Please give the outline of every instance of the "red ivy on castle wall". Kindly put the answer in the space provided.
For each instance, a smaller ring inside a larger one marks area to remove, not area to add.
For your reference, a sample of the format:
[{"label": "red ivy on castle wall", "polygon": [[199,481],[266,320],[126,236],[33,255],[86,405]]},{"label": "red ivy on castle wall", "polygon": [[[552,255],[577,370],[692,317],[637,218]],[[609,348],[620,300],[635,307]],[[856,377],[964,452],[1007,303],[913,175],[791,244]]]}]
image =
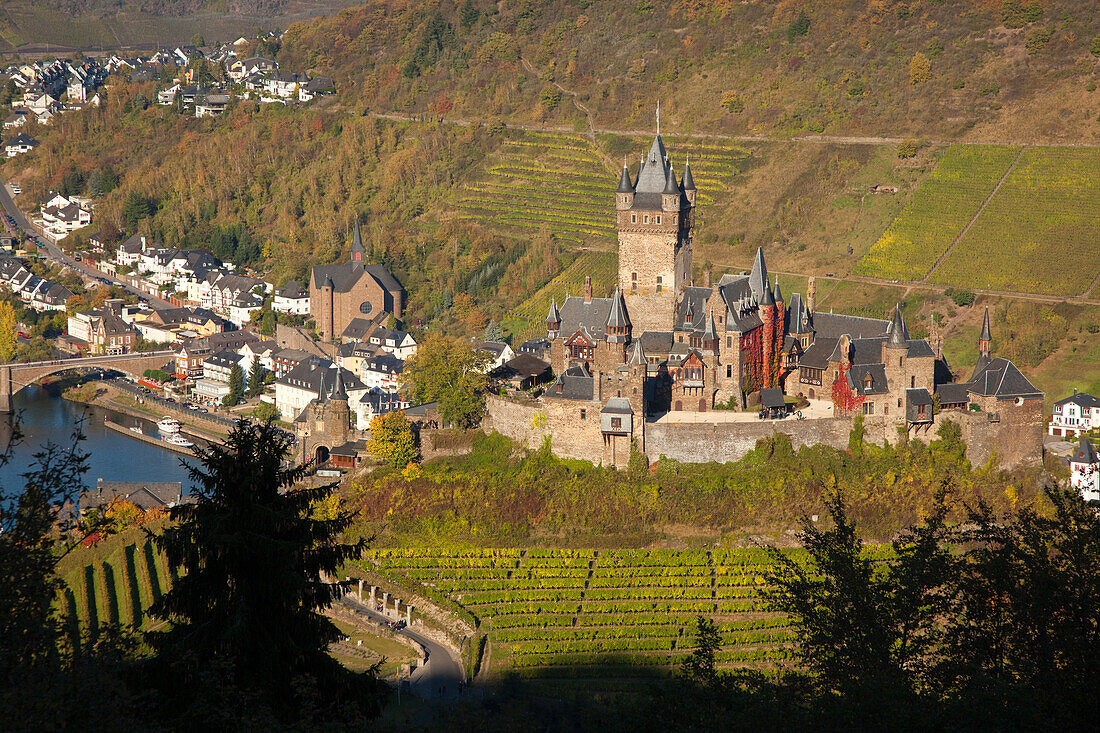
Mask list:
[{"label": "red ivy on castle wall", "polygon": [[855,393],[848,384],[847,374],[849,368],[842,364],[837,377],[832,386],[832,400],[834,405],[841,414],[848,415],[856,413],[861,407],[864,401],[864,396]]}]

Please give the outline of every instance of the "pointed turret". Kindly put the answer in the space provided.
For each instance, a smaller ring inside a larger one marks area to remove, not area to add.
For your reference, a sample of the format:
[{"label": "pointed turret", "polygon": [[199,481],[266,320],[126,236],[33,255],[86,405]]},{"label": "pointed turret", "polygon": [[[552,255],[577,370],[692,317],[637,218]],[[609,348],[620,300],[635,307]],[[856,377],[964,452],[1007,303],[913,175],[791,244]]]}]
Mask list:
[{"label": "pointed turret", "polygon": [[625,343],[629,338],[631,325],[621,293],[616,288],[612,301],[608,317],[605,326],[605,336],[607,341],[611,343]]},{"label": "pointed turret", "polygon": [[775,306],[776,302],[771,289],[765,281],[762,294],[759,303],[762,306]]},{"label": "pointed turret", "polygon": [[339,400],[348,401],[348,396],[345,387],[341,368],[337,366],[336,371],[335,379],[329,395],[329,400]]},{"label": "pointed turret", "polygon": [[679,195],[680,190],[677,184],[676,179],[672,165],[670,163],[667,169],[667,176],[663,194],[670,194]]},{"label": "pointed turret", "polygon": [[1087,436],[1082,436],[1079,446],[1070,463],[1094,464],[1100,463],[1100,459]]},{"label": "pointed turret", "polygon": [[327,275],[322,285],[323,289],[324,288],[334,289],[334,282],[332,279],[331,275]]},{"label": "pointed turret", "polygon": [[634,342],[634,343],[628,363],[628,365],[635,366],[645,366],[647,362],[646,356],[640,339]]},{"label": "pointed turret", "polygon": [[681,187],[685,192],[690,191],[695,191],[696,187],[694,183],[690,165],[690,161],[689,157],[685,161],[685,166],[682,180]]},{"label": "pointed turret", "polygon": [[758,301],[762,301],[764,291],[769,290],[768,275],[763,253],[762,248],[758,247],[750,274],[749,279],[749,283],[752,293]]},{"label": "pointed turret", "polygon": [[885,345],[888,348],[908,348],[908,343],[907,330],[901,313],[900,304],[896,304],[895,310],[893,316],[889,329],[888,337]]},{"label": "pointed turret", "polygon": [[992,337],[989,316],[988,305],[985,310],[983,325],[979,338],[979,355],[988,359],[991,354]]},{"label": "pointed turret", "polygon": [[323,371],[320,375],[318,390],[318,394],[316,399],[319,404],[324,404],[328,402],[328,393],[325,389],[325,374]]},{"label": "pointed turret", "polygon": [[556,298],[552,302],[546,321],[546,325],[548,334],[548,338],[552,339],[557,338],[560,330],[561,320],[560,314],[556,306]]},{"label": "pointed turret", "polygon": [[704,342],[709,341],[717,341],[718,337],[713,316],[713,314],[708,314],[706,325],[702,338]]},{"label": "pointed turret", "polygon": [[625,158],[624,157],[623,166],[617,191],[617,193],[634,193],[634,185],[631,178]]},{"label": "pointed turret", "polygon": [[775,278],[775,283],[773,291],[773,297],[776,302],[784,302],[783,294],[782,294],[779,282],[778,275]]}]

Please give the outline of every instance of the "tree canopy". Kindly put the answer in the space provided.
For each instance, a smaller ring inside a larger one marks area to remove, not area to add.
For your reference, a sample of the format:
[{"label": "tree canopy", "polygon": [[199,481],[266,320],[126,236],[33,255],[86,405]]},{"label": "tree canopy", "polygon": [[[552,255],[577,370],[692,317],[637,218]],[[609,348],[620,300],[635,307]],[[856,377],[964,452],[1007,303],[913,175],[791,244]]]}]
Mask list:
[{"label": "tree canopy", "polygon": [[479,421],[484,410],[484,393],[487,381],[484,371],[489,361],[487,354],[474,348],[462,340],[436,335],[430,337],[418,346],[417,353],[405,362],[402,378],[413,400],[418,403],[438,402],[440,414],[445,422],[468,428]]}]

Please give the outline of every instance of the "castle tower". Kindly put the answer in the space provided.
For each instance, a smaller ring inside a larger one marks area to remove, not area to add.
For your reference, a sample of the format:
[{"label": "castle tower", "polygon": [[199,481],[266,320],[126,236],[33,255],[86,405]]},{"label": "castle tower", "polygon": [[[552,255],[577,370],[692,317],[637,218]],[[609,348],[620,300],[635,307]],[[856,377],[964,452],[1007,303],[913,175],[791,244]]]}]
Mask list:
[{"label": "castle tower", "polygon": [[935,313],[930,315],[929,342],[937,359],[943,359],[942,349],[943,343],[939,325],[935,317]]},{"label": "castle tower", "polygon": [[892,392],[900,396],[904,396],[904,390],[912,386],[916,386],[910,375],[906,363],[906,358],[908,354],[908,333],[899,304],[897,304],[885,339],[882,346],[882,361],[888,386]]},{"label": "castle tower", "polygon": [[328,402],[324,409],[324,430],[327,438],[334,447],[344,444],[350,439],[351,425],[351,417],[348,397],[343,381],[341,368],[335,367],[336,373],[332,388],[328,395]]},{"label": "castle tower", "polygon": [[685,167],[683,186],[678,183],[659,131],[641,165],[636,180],[631,182],[629,172],[624,169],[616,193],[619,264],[618,287],[623,295],[634,326],[640,331],[670,331],[675,321],[676,308],[692,275],[692,232],[694,220],[695,187],[689,167]]},{"label": "castle tower", "polygon": [[552,340],[558,338],[561,324],[561,317],[556,305],[556,299],[553,299],[546,321],[547,331],[547,339]]},{"label": "castle tower", "polygon": [[811,318],[815,311],[816,301],[816,279],[813,275],[808,278],[807,291],[806,308],[807,312]]},{"label": "castle tower", "polygon": [[[777,372],[774,362],[776,356],[775,341],[777,309],[773,293],[767,282],[766,273],[760,303],[760,313],[763,323],[762,346],[762,379],[759,388],[770,388],[777,385]],[[750,275],[750,285],[752,280]]]},{"label": "castle tower", "polygon": [[607,350],[607,357],[601,361],[601,366],[609,371],[627,362],[627,346],[631,339],[632,325],[628,315],[620,292],[616,289],[604,329],[605,341],[599,346]]}]

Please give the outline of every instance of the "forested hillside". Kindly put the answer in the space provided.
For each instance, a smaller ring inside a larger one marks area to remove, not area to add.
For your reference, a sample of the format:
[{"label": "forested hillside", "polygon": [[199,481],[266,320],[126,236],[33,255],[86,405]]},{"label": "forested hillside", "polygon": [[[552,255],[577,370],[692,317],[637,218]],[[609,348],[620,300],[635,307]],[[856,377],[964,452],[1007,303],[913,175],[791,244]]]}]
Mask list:
[{"label": "forested hillside", "polygon": [[1030,141],[1098,138],[1100,105],[1096,90],[1100,26],[1097,4],[1060,0],[916,0],[747,2],[684,0],[609,0],[397,2],[375,0],[325,19],[288,28],[279,59],[292,68],[313,68],[339,80],[346,102],[377,110],[431,111],[450,115],[583,124],[586,110],[599,127],[651,129],[657,99],[662,101],[665,131],[793,135],[815,133]]}]

